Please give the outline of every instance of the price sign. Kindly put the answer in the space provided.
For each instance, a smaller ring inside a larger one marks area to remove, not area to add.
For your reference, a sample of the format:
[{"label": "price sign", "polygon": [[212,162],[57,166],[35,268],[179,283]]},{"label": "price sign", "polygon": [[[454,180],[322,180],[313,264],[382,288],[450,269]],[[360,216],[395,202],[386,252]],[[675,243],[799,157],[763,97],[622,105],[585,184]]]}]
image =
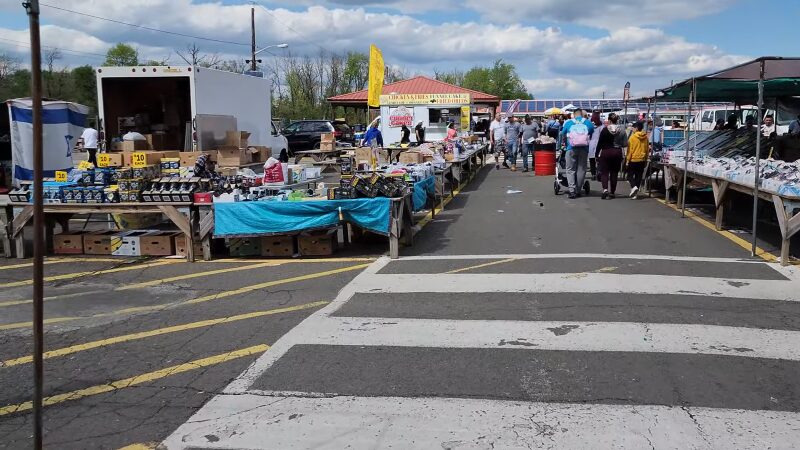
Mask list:
[{"label": "price sign", "polygon": [[101,167],[108,167],[110,164],[110,158],[108,154],[98,154],[97,157],[98,166]]},{"label": "price sign", "polygon": [[131,166],[135,168],[140,168],[146,166],[147,158],[146,153],[142,152],[134,152],[131,156]]},{"label": "price sign", "polygon": [[67,172],[65,171],[56,171],[55,174],[55,181],[58,182],[66,182],[67,180]]}]

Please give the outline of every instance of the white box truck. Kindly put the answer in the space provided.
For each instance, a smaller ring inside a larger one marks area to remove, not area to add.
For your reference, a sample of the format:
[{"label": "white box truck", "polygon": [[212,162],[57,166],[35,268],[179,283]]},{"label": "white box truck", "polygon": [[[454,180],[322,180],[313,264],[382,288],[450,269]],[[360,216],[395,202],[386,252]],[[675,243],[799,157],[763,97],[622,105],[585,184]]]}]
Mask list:
[{"label": "white box truck", "polygon": [[[270,146],[274,155],[288,149],[288,142],[271,123],[271,81],[263,78],[194,66],[139,66],[135,67],[101,67],[96,69],[98,99],[99,127],[105,145],[129,131],[159,134],[165,150],[191,150],[197,146],[196,140],[201,130],[194,129],[197,115],[232,116],[236,118],[238,129],[252,133],[248,141],[251,145]],[[192,124],[192,128],[187,128],[187,124]]]}]

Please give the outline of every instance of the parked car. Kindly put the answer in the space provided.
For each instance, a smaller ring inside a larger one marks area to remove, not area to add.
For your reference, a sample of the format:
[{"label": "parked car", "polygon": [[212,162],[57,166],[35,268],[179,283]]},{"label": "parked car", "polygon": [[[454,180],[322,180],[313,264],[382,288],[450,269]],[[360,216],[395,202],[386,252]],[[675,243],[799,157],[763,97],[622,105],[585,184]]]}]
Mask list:
[{"label": "parked car", "polygon": [[288,139],[290,152],[320,148],[321,136],[324,133],[333,133],[337,141],[353,143],[353,131],[346,123],[338,121],[326,120],[300,120],[292,123],[282,130],[282,134]]}]

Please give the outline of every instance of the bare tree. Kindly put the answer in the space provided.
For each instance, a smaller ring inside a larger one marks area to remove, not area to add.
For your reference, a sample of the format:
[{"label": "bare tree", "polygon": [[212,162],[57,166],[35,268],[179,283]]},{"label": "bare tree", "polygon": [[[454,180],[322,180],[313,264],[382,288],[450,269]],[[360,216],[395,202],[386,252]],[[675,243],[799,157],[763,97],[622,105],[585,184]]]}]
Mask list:
[{"label": "bare tree", "polygon": [[0,54],[0,83],[18,70],[20,66],[20,59],[7,54]]},{"label": "bare tree", "polygon": [[194,66],[213,68],[219,65],[222,61],[221,57],[217,54],[204,54],[195,42],[186,46],[186,50],[182,52],[176,50],[176,54],[188,64]]},{"label": "bare tree", "polygon": [[52,48],[45,52],[44,58],[47,69],[43,74],[43,79],[45,86],[45,96],[53,98],[60,98],[64,95],[66,86],[68,79],[68,70],[65,66],[60,70],[56,71],[55,66],[56,62],[62,59],[63,55],[58,48]]}]

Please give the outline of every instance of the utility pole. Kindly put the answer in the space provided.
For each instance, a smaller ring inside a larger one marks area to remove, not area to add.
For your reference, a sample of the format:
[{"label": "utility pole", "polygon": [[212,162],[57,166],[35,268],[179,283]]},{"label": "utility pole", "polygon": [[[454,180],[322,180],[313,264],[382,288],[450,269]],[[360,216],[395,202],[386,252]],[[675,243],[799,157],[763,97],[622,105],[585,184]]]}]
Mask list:
[{"label": "utility pole", "polygon": [[43,427],[42,414],[43,382],[43,266],[44,250],[43,180],[43,145],[41,51],[39,19],[40,11],[38,0],[29,0],[22,4],[29,18],[31,54],[31,64],[32,90],[31,94],[32,110],[32,133],[34,174],[33,179],[33,210],[34,228],[33,237],[34,241],[33,278],[33,321],[34,349],[33,353],[34,379],[34,393],[32,402],[33,410],[34,438],[33,449],[42,450]]},{"label": "utility pole", "polygon": [[255,22],[255,8],[251,4],[251,66],[250,70],[254,72],[257,70],[256,59],[256,45]]}]

